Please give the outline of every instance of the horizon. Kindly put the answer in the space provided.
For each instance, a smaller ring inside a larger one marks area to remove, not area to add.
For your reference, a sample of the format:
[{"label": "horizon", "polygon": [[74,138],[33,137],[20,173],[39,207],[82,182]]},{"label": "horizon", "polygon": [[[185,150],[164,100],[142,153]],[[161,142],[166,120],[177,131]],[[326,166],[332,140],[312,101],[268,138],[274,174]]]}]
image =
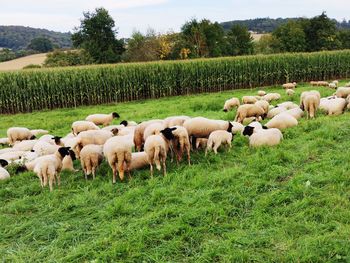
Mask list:
[{"label": "horizon", "polygon": [[[298,0],[292,1],[288,0],[283,2],[276,0],[250,0],[245,3],[235,3],[236,1],[225,0],[218,4],[212,3],[208,0],[201,1],[195,0],[186,2],[183,0],[176,1],[172,0],[134,0],[124,1],[118,0],[90,1],[87,3],[81,0],[71,3],[67,0],[58,0],[50,2],[50,6],[46,5],[43,0],[34,0],[29,3],[21,3],[21,1],[14,0],[12,5],[3,7],[0,11],[0,25],[9,26],[21,26],[45,29],[58,32],[73,32],[74,27],[80,26],[80,20],[83,16],[83,12],[92,11],[98,7],[103,7],[107,9],[115,21],[117,31],[119,38],[129,38],[134,31],[138,31],[145,33],[150,28],[160,33],[173,32],[179,32],[182,25],[187,21],[193,18],[200,19],[206,18],[212,21],[221,23],[236,20],[246,20],[260,18],[268,18],[275,19],[279,18],[312,17],[319,15],[325,10],[327,16],[340,22],[344,19],[348,21],[349,19],[346,9],[343,7],[347,5],[347,0],[322,1],[310,0],[306,1]],[[252,5],[257,8],[252,9]],[[168,14],[171,13],[170,20]]]}]

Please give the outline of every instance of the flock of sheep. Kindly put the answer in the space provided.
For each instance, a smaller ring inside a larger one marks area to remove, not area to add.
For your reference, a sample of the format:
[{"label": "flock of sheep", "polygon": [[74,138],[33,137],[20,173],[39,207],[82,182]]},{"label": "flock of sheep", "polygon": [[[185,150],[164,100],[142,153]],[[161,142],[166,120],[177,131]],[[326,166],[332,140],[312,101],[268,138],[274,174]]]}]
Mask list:
[{"label": "flock of sheep", "polygon": [[[260,90],[257,96],[243,96],[241,105],[239,98],[232,98],[226,101],[223,110],[227,112],[237,107],[235,121],[214,120],[201,117],[175,116],[164,119],[146,121],[138,124],[132,121],[123,121],[118,125],[111,125],[113,119],[120,117],[118,113],[89,115],[84,121],[75,121],[72,125],[70,133],[64,137],[52,136],[45,130],[31,130],[21,127],[13,127],[8,129],[6,138],[0,139],[0,144],[13,146],[6,148],[0,149],[0,179],[6,179],[11,177],[4,167],[12,163],[17,164],[17,172],[32,170],[39,177],[41,186],[49,185],[51,192],[55,183],[60,184],[60,170],[67,170],[74,171],[73,160],[79,159],[86,179],[90,174],[95,178],[96,170],[105,158],[113,171],[113,183],[116,183],[117,173],[122,181],[126,172],[130,178],[130,171],[149,166],[153,177],[153,165],[159,170],[163,169],[164,177],[166,173],[166,162],[168,154],[179,163],[186,154],[188,166],[191,164],[190,151],[201,148],[205,150],[205,154],[212,150],[216,153],[221,144],[230,147],[234,135],[239,133],[249,137],[249,146],[256,147],[265,145],[270,146],[279,144],[283,138],[282,130],[298,125],[298,120],[306,113],[308,118],[314,118],[318,109],[323,109],[328,115],[335,115],[342,114],[346,107],[350,109],[350,85],[337,88],[339,82],[333,81],[332,83],[318,82],[311,82],[311,85],[322,86],[326,85],[337,90],[332,97],[322,98],[317,90],[303,92],[300,97],[300,106],[288,100],[273,107],[270,103],[281,98],[280,93],[270,93]],[[296,83],[288,83],[283,85],[288,95],[293,97]],[[260,121],[266,118],[271,119],[263,126]],[[132,153],[133,147],[137,151]]]}]

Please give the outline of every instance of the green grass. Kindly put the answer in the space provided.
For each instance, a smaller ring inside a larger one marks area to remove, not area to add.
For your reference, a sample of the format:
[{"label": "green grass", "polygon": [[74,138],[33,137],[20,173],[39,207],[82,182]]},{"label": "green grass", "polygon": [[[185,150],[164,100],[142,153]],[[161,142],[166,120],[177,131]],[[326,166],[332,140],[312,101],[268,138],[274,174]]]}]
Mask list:
[{"label": "green grass", "polygon": [[[179,166],[169,163],[168,176],[164,179],[158,171],[151,180],[148,169],[134,172],[132,180],[112,185],[110,168],[105,162],[98,172],[96,180],[85,181],[82,173],[62,173],[62,187],[50,193],[48,189],[41,189],[38,178],[32,173],[25,173],[0,183],[0,253],[2,261],[25,262],[82,262],[86,261],[103,262],[245,262],[249,261],[266,262],[350,262],[350,139],[350,112],[340,116],[330,117],[319,114],[315,120],[301,120],[299,125],[284,132],[284,140],[278,147],[253,149],[248,147],[248,139],[239,135],[235,137],[231,153],[221,149],[218,155],[210,154],[205,158],[202,152],[192,154],[193,164],[190,168],[184,163]],[[226,98],[256,93],[255,89],[179,97],[128,103],[39,112],[1,117],[0,135],[4,137],[7,128],[14,125],[49,129],[52,134],[63,135],[69,132],[71,122],[80,119],[91,113],[117,111],[125,119],[138,121],[182,114],[232,120],[234,112],[226,114],[221,109]],[[312,88],[304,85],[297,88],[296,103],[301,92]],[[318,88],[324,97],[334,92],[326,88]],[[283,96],[281,102],[287,100],[282,89],[270,88],[266,90],[280,92]]]}]

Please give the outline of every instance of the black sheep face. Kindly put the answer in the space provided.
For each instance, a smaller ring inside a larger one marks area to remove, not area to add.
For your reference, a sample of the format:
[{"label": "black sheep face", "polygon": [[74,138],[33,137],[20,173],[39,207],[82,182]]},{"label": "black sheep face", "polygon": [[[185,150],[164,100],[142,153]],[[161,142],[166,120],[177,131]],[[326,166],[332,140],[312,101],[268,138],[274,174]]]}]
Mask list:
[{"label": "black sheep face", "polygon": [[243,135],[245,136],[248,135],[246,136],[251,136],[252,135],[254,131],[254,127],[248,126],[246,126],[243,131]]},{"label": "black sheep face", "polygon": [[60,147],[58,150],[58,151],[62,157],[63,158],[71,153],[69,151],[70,147]]},{"label": "black sheep face", "polygon": [[69,154],[73,162],[74,161],[76,160],[76,155],[74,151],[73,150],[69,150]]},{"label": "black sheep face", "polygon": [[177,129],[178,128],[172,127],[174,128],[167,128],[161,131],[160,131],[164,136],[167,140],[171,140],[175,138],[172,132],[173,131]]},{"label": "black sheep face", "polygon": [[3,167],[7,166],[8,165],[8,161],[4,160],[5,159],[0,159],[0,166]]},{"label": "black sheep face", "polygon": [[30,140],[32,140],[36,139],[36,136],[34,135],[33,134],[30,138]]},{"label": "black sheep face", "polygon": [[124,125],[126,128],[128,126],[128,122],[126,120],[122,120],[124,121],[120,122],[120,125]]},{"label": "black sheep face", "polygon": [[233,126],[231,122],[228,122],[228,127],[227,132],[232,133],[232,130]]},{"label": "black sheep face", "polygon": [[228,110],[227,109],[223,109],[224,112],[228,112]]},{"label": "black sheep face", "polygon": [[56,145],[60,145],[62,137],[58,136],[54,136],[52,139],[54,140]]},{"label": "black sheep face", "polygon": [[112,114],[113,118],[119,118],[120,116],[118,113],[114,112]]}]

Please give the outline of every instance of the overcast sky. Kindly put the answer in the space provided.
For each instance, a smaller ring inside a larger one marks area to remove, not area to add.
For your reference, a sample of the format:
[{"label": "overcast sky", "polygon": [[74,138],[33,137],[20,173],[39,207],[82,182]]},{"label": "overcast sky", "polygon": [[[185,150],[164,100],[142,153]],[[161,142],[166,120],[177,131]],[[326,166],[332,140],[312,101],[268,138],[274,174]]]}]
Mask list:
[{"label": "overcast sky", "polygon": [[178,31],[182,24],[187,20],[194,17],[199,19],[204,18],[208,18],[213,21],[224,22],[224,21],[262,17],[269,17],[273,18],[282,17],[297,17],[301,16],[310,17],[320,14],[322,11],[326,11],[328,16],[340,20],[344,18],[350,20],[350,0],[215,0],[102,0],[101,1],[93,0],[0,0],[0,25],[21,25],[47,29],[65,32],[70,31],[76,26],[78,26],[83,11],[91,11],[97,7],[103,7],[107,8],[114,19],[119,30],[118,36],[123,37],[128,37],[135,29],[145,32],[148,28],[152,28],[159,32],[165,32],[170,30]]}]

